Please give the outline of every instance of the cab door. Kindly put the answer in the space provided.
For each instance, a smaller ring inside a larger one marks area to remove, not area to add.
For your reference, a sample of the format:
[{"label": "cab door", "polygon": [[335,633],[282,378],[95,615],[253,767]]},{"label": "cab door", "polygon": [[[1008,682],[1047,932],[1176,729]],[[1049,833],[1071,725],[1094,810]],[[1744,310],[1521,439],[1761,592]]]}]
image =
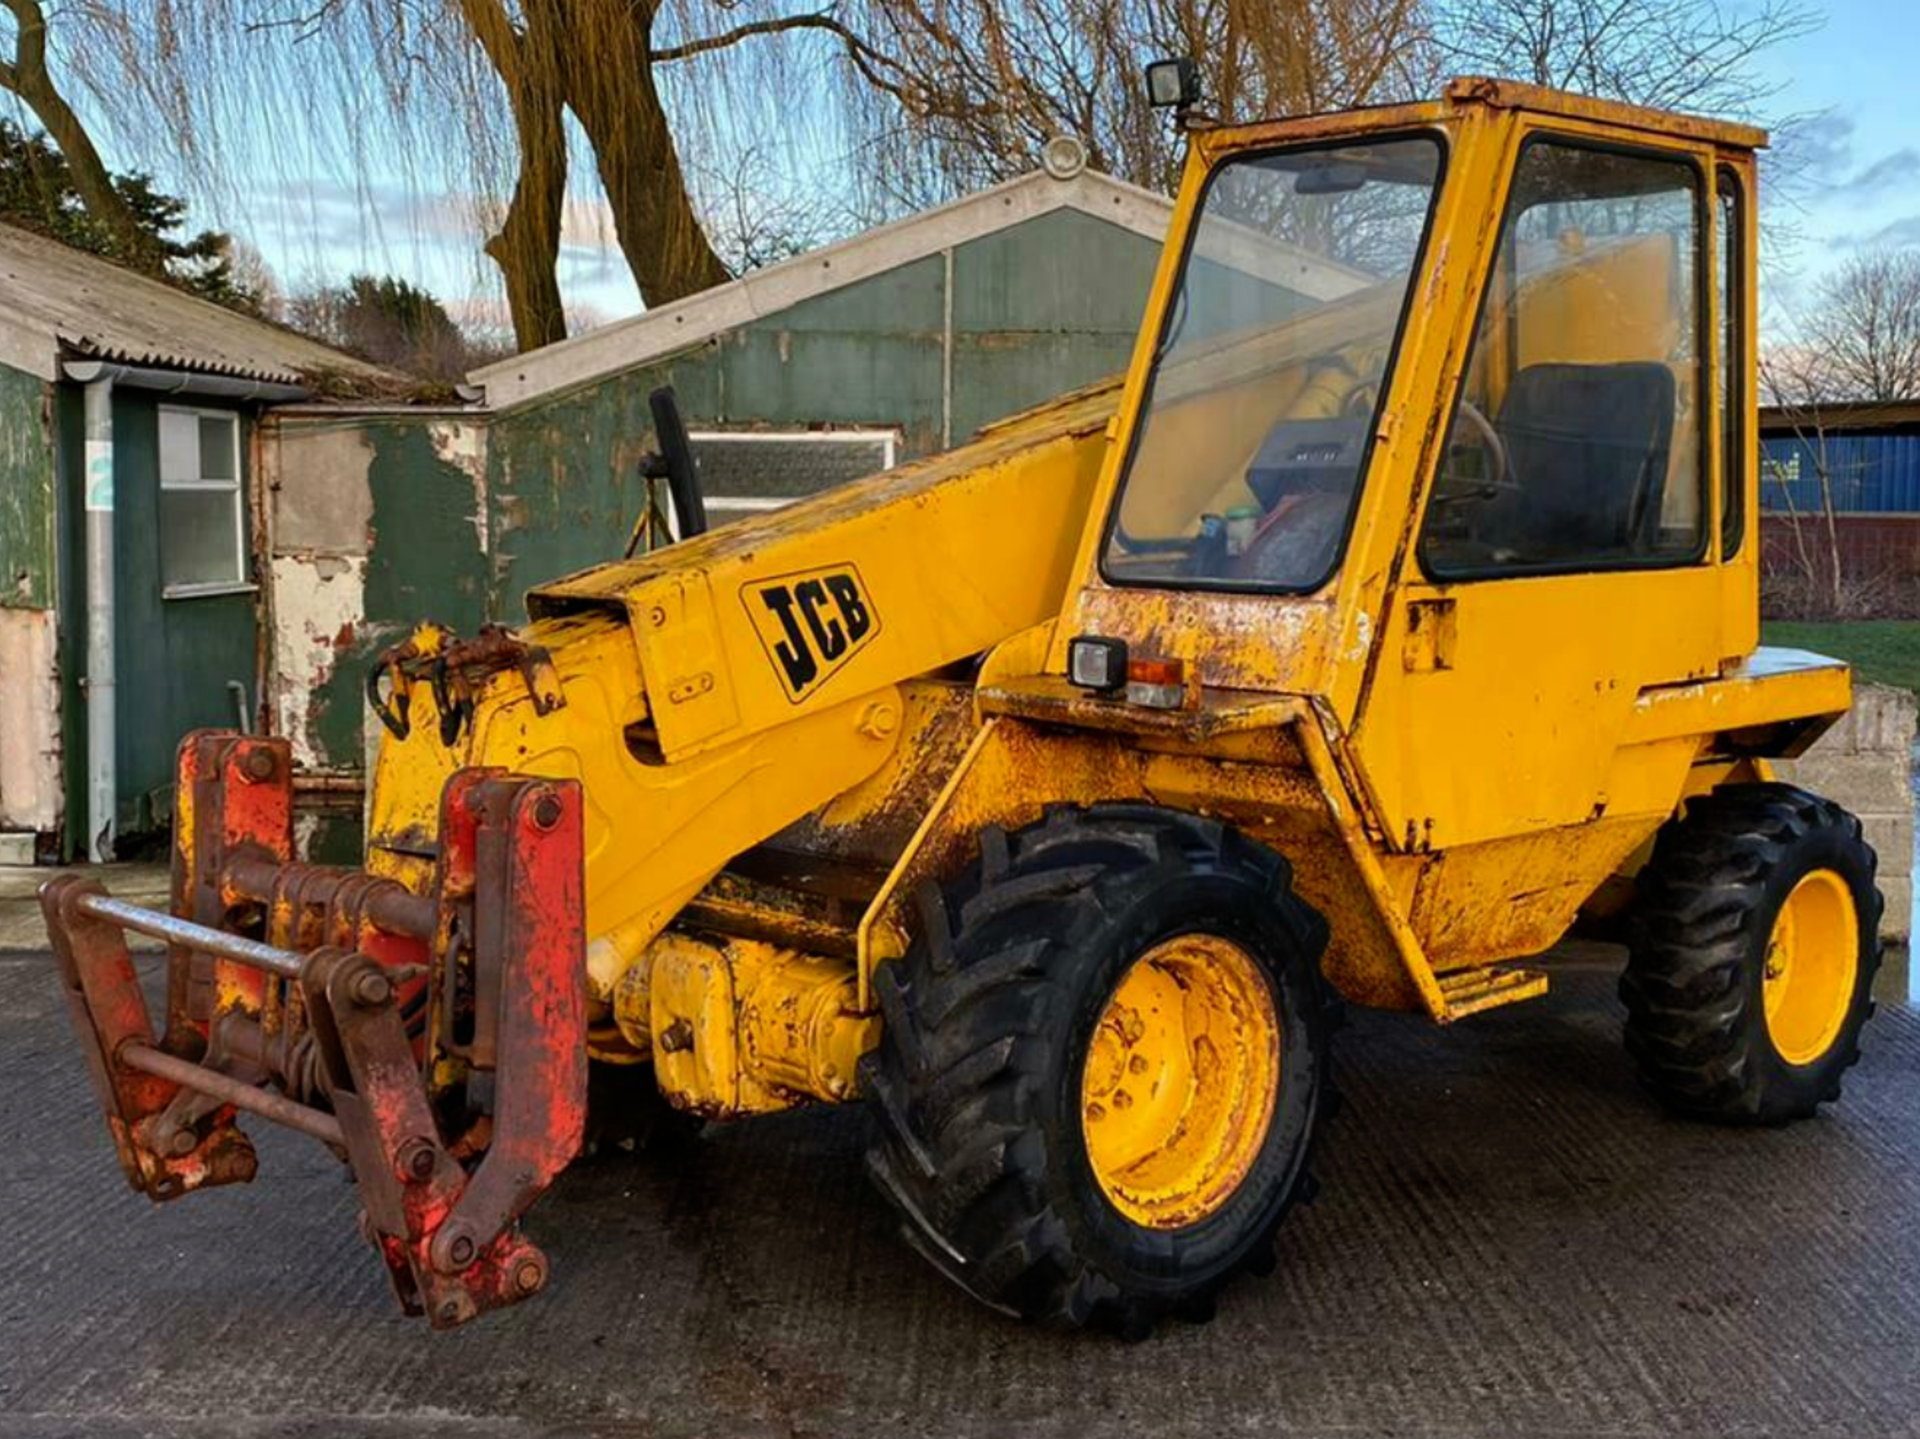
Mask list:
[{"label": "cab door", "polygon": [[1585,135],[1539,130],[1524,139],[1448,432],[1357,720],[1354,746],[1394,848],[1424,851],[1473,844],[1614,815],[1656,787],[1620,769],[1617,747],[1641,688],[1715,673],[1727,651],[1714,532],[1716,455],[1711,276],[1711,154],[1703,149],[1626,146]]}]

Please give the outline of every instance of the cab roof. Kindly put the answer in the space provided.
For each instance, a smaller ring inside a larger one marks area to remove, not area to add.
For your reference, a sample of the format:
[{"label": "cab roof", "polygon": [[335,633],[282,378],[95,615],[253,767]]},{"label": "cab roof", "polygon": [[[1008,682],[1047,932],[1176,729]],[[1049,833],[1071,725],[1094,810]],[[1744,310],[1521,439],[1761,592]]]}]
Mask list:
[{"label": "cab roof", "polygon": [[1478,106],[1523,110],[1708,142],[1726,148],[1751,151],[1767,147],[1768,132],[1749,125],[1628,104],[1520,82],[1487,77],[1465,76],[1450,80],[1442,95],[1448,108]]}]

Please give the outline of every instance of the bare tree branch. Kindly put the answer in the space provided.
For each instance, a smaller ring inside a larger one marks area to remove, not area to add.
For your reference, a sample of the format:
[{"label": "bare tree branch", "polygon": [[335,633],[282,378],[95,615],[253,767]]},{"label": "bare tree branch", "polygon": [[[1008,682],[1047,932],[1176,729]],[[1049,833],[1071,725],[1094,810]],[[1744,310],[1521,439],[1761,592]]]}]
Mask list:
[{"label": "bare tree branch", "polygon": [[157,264],[154,245],[120,195],[88,131],[54,83],[47,62],[47,18],[38,0],[0,0],[15,18],[17,29],[14,58],[0,72],[0,85],[18,96],[33,112],[67,161],[75,188],[90,215],[115,236],[125,253],[139,260]]}]

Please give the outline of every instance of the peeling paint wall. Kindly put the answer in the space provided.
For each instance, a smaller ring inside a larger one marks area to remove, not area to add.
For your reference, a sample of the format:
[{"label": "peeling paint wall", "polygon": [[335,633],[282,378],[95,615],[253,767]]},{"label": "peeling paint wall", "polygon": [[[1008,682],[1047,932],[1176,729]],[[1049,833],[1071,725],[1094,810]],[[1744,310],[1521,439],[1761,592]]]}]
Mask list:
[{"label": "peeling paint wall", "polygon": [[423,619],[436,619],[469,634],[486,618],[486,417],[467,414],[341,411],[332,413],[290,412],[273,416],[263,431],[263,464],[272,505],[270,703],[274,729],[291,737],[297,762],[311,769],[359,769],[365,749],[364,680],[373,658]]},{"label": "peeling paint wall", "polygon": [[54,831],[59,827],[61,808],[61,761],[55,621],[53,611],[0,607],[0,750],[0,830]]},{"label": "peeling paint wall", "polygon": [[0,606],[44,610],[53,606],[55,497],[50,387],[36,376],[0,365]]},{"label": "peeling paint wall", "polygon": [[316,709],[327,700],[327,688],[343,657],[352,654],[365,621],[365,556],[275,554],[270,562],[275,615],[270,654],[270,701],[277,731],[291,737],[296,764],[306,768],[337,768],[357,756],[322,751],[315,732]]},{"label": "peeling paint wall", "polygon": [[61,761],[56,621],[54,611],[55,466],[50,387],[36,376],[0,365],[0,830],[55,831],[61,811]]}]

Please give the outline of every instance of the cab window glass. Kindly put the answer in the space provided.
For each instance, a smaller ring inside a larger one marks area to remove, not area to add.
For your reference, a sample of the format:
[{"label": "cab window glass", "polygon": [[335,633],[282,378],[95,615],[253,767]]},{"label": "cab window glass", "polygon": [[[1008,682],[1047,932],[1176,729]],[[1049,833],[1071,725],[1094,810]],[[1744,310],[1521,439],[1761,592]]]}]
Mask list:
[{"label": "cab window glass", "polygon": [[1109,582],[1219,589],[1310,591],[1325,583],[1338,566],[1444,162],[1438,139],[1419,135],[1357,144],[1350,141],[1234,158],[1210,179],[1160,341],[1139,428],[1103,549],[1102,572]]},{"label": "cab window glass", "polygon": [[1720,246],[1718,293],[1720,315],[1719,346],[1722,406],[1722,555],[1730,559],[1739,552],[1743,535],[1746,464],[1744,420],[1748,409],[1747,387],[1748,359],[1745,348],[1744,289],[1745,212],[1738,181],[1731,172],[1721,170],[1718,179]]},{"label": "cab window glass", "polygon": [[1703,315],[1699,256],[1702,204],[1697,170],[1684,161],[1536,140],[1522,154],[1463,383],[1423,524],[1420,552],[1424,569],[1439,578],[1534,573],[1690,562],[1702,553],[1705,516],[1700,391]]}]

